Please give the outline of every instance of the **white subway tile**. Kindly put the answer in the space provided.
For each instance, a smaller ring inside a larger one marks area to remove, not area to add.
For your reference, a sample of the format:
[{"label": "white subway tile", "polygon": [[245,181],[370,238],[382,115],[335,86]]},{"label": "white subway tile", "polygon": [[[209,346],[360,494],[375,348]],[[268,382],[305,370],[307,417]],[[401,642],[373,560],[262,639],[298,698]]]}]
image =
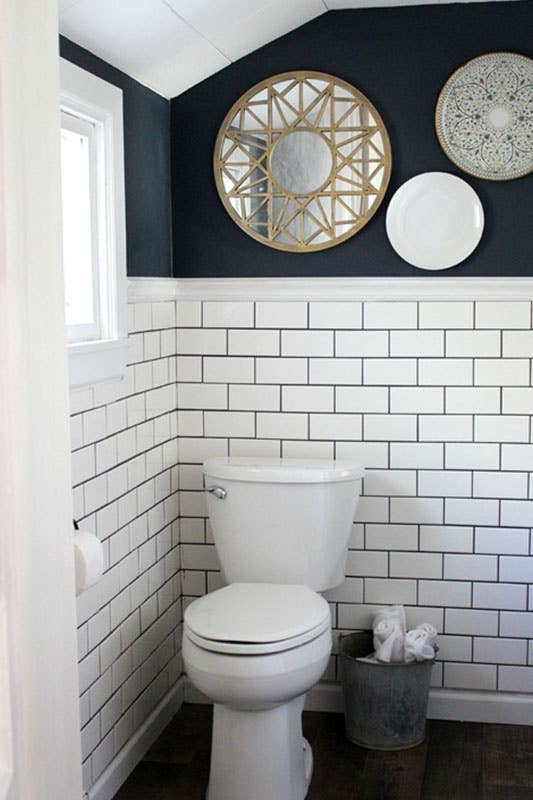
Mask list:
[{"label": "white subway tile", "polygon": [[480,386],[528,386],[530,382],[530,365],[528,359],[484,359],[474,361],[474,384]]},{"label": "white subway tile", "polygon": [[117,449],[117,437],[111,437],[96,444],[96,468],[98,473],[104,472],[115,466],[117,463],[118,458]]},{"label": "white subway tile", "polygon": [[525,583],[533,583],[533,557],[529,556],[502,556],[500,559],[500,580]]},{"label": "white subway tile", "polygon": [[498,636],[498,612],[489,610],[474,610],[447,608],[445,612],[445,633],[479,636]]},{"label": "white subway tile", "polygon": [[281,351],[283,356],[333,356],[333,331],[313,330],[315,331],[282,331],[281,338]]},{"label": "white subway tile", "polygon": [[498,673],[499,675],[498,687],[500,691],[504,691],[528,693],[533,692],[533,667],[529,666],[501,666]]},{"label": "white subway tile", "polygon": [[160,330],[143,333],[143,346],[144,360],[151,360],[161,358],[161,339]]},{"label": "white subway tile", "polygon": [[527,473],[508,472],[474,472],[473,497],[512,498],[527,498],[528,490],[528,477]]},{"label": "white subway tile", "polygon": [[85,503],[85,511],[87,515],[107,504],[108,499],[107,494],[107,484],[106,475],[104,474],[89,481],[84,485]]},{"label": "white subway tile", "polygon": [[506,470],[520,470],[529,471],[533,470],[533,444],[524,445],[518,444],[502,444],[502,469]]},{"label": "white subway tile", "polygon": [[308,414],[286,413],[258,413],[257,418],[257,438],[294,439],[308,439]]},{"label": "white subway tile", "polygon": [[336,442],[336,458],[343,460],[353,460],[367,468],[388,468],[388,444],[385,442]]},{"label": "white subway tile", "polygon": [[445,520],[446,524],[469,525],[493,525],[498,524],[499,510],[499,504],[497,500],[473,499],[461,499],[447,498],[445,501]]},{"label": "white subway tile", "polygon": [[373,328],[393,329],[396,328],[417,328],[417,304],[414,302],[364,302],[364,327],[368,329]]},{"label": "white subway tile", "polygon": [[360,497],[356,509],[355,520],[358,522],[389,522],[389,499],[378,497]]},{"label": "white subway tile", "polygon": [[427,359],[420,359],[419,366],[419,385],[446,386],[469,386],[473,385],[473,359],[449,358],[429,358]]},{"label": "white subway tile", "polygon": [[255,415],[251,412],[245,412],[229,411],[227,412],[207,411],[204,416],[205,433],[206,437],[212,436],[235,437],[252,437],[255,433]]},{"label": "white subway tile", "polygon": [[469,608],[471,605],[471,583],[466,581],[432,580],[419,580],[419,593],[418,600],[420,604],[428,606],[457,607],[464,607]]},{"label": "white subway tile", "polygon": [[336,386],[336,411],[341,412],[387,412],[389,409],[388,388],[384,387],[348,387]]},{"label": "white subway tile", "polygon": [[304,441],[300,440],[294,441],[288,441],[286,440],[282,442],[282,450],[281,455],[285,458],[297,458],[301,459],[312,458],[319,458],[334,459],[334,447],[333,442],[319,441]]},{"label": "white subway tile", "polygon": [[92,388],[91,389],[75,390],[70,391],[69,398],[70,414],[76,414],[84,412],[90,409],[94,404],[94,392]]},{"label": "white subway tile", "polygon": [[500,413],[500,390],[497,388],[464,387],[462,388],[450,387],[445,388],[446,406],[446,413],[473,414]]},{"label": "white subway tile", "polygon": [[519,302],[481,301],[476,303],[475,314],[475,326],[478,328],[531,328],[531,304],[528,302]]},{"label": "white subway tile", "polygon": [[523,638],[533,638],[533,613],[529,612],[516,612],[502,611],[501,615],[500,636],[516,637]]},{"label": "white subway tile", "polygon": [[83,438],[86,445],[94,442],[105,437],[107,432],[105,407],[101,407],[87,412],[83,414]]},{"label": "white subway tile", "polygon": [[475,551],[479,553],[506,554],[518,554],[527,555],[529,551],[529,529],[495,528],[490,528],[478,527],[475,532]]},{"label": "white subway tile", "polygon": [[350,329],[361,328],[362,322],[362,304],[359,302],[310,302],[310,328]]},{"label": "white subway tile", "polygon": [[416,604],[416,581],[403,579],[393,579],[365,578],[365,585],[364,592],[365,602],[373,604]]},{"label": "white subway tile", "polygon": [[232,456],[256,457],[260,456],[276,458],[281,458],[281,443],[278,441],[270,440],[248,439],[236,439],[229,442],[229,454]]},{"label": "white subway tile", "polygon": [[533,527],[533,500],[503,500],[501,503],[501,524],[505,526],[518,527]]},{"label": "white subway tile", "polygon": [[229,301],[221,302],[204,301],[203,306],[203,326],[207,328],[243,328],[254,327],[254,307],[252,302],[227,302]]},{"label": "white subway tile", "polygon": [[460,636],[440,635],[438,638],[438,643],[439,651],[437,657],[440,661],[467,662],[472,662],[472,641],[471,637]]},{"label": "white subway tile", "polygon": [[390,356],[399,356],[434,357],[444,356],[444,331],[402,331],[392,330],[390,336]]},{"label": "white subway tile", "polygon": [[229,409],[250,410],[280,411],[280,387],[267,385],[231,385],[229,388]]},{"label": "white subway tile", "polygon": [[405,358],[388,358],[382,359],[377,358],[363,360],[363,383],[367,385],[414,385],[417,381],[417,365],[415,359]]},{"label": "white subway tile", "polygon": [[348,357],[385,357],[389,355],[389,337],[387,331],[378,331],[374,332],[364,331],[336,331],[335,335],[336,355]]},{"label": "white subway tile", "polygon": [[178,355],[187,355],[226,354],[226,331],[219,329],[179,329],[177,332],[177,349]]},{"label": "white subway tile", "polygon": [[341,440],[353,440],[361,438],[362,430],[362,420],[360,415],[334,413],[336,414],[310,414],[310,439]]},{"label": "white subway tile", "polygon": [[444,408],[444,391],[442,388],[398,387],[392,387],[390,391],[390,409],[391,413],[400,413],[439,414],[443,412]]},{"label": "white subway tile", "polygon": [[72,463],[72,477],[73,485],[76,485],[91,478],[95,475],[95,447],[92,445],[73,452],[71,457]]},{"label": "white subway tile", "polygon": [[255,326],[258,328],[307,328],[307,303],[303,302],[256,302],[256,319]]},{"label": "white subway tile", "polygon": [[176,319],[178,327],[200,327],[202,324],[202,305],[200,301],[189,301],[181,300],[176,302]]},{"label": "white subway tile", "polygon": [[193,570],[197,569],[204,570],[216,570],[220,568],[218,559],[214,545],[206,545],[186,544],[182,546],[182,562],[184,570]]},{"label": "white subway tile", "polygon": [[368,577],[388,577],[388,556],[386,552],[372,551],[350,550],[347,555],[346,568],[346,574],[351,576]]},{"label": "white subway tile", "polygon": [[323,595],[328,602],[335,602],[339,603],[346,602],[351,602],[353,603],[362,602],[363,598],[363,583],[362,579],[354,577],[347,577],[341,585],[324,593]]},{"label": "white subway tile", "polygon": [[522,388],[504,387],[502,391],[502,410],[504,414],[533,414],[533,388]]},{"label": "white subway tile", "polygon": [[447,471],[442,470],[438,471],[420,471],[419,476],[418,494],[421,496],[464,497],[471,497],[471,476],[470,472],[456,471],[449,470]]},{"label": "white subway tile", "polygon": [[378,524],[367,524],[365,534],[366,547],[370,549],[383,550],[417,550],[418,546],[418,530],[416,525]]},{"label": "white subway tile", "polygon": [[203,359],[203,379],[207,382],[238,383],[254,383],[254,360],[250,357],[207,357]]},{"label": "white subway tile", "polygon": [[227,444],[224,440],[217,439],[195,438],[180,438],[178,445],[179,463],[203,463],[207,458],[227,455]]},{"label": "white subway tile", "polygon": [[175,356],[177,351],[176,342],[176,331],[173,329],[161,331],[161,357]]},{"label": "white subway tile", "polygon": [[390,577],[420,578],[442,578],[442,555],[437,553],[422,553],[390,552]]},{"label": "white subway tile", "polygon": [[474,661],[485,663],[508,664],[527,664],[527,642],[519,639],[509,639],[485,637],[475,637],[473,641],[474,643]]},{"label": "white subway tile", "polygon": [[83,435],[82,418],[80,414],[76,416],[70,416],[70,440],[71,450],[75,450],[83,446]]},{"label": "white subway tile", "polygon": [[319,359],[310,359],[309,368],[309,382],[317,384],[360,384],[362,379],[362,365],[360,359],[348,358],[323,358]]},{"label": "white subway tile", "polygon": [[473,311],[474,307],[472,302],[435,302],[421,302],[419,306],[419,328],[440,328],[444,329],[463,328],[473,328],[474,315]]},{"label": "white subway tile", "polygon": [[420,550],[428,551],[451,552],[466,552],[471,553],[473,549],[473,531],[472,527],[448,526],[421,526],[420,531]]},{"label": "white subway tile", "polygon": [[444,664],[444,688],[483,690],[495,690],[497,678],[497,667],[481,664],[451,663]]},{"label": "white subway tile", "polygon": [[442,469],[444,465],[444,444],[422,443],[405,443],[400,444],[391,443],[390,448],[390,464],[391,468]]},{"label": "white subway tile", "polygon": [[177,399],[179,410],[190,409],[226,409],[228,404],[227,389],[225,385],[198,383],[179,383],[177,387],[178,396]]},{"label": "white subway tile", "polygon": [[282,388],[282,411],[331,412],[334,410],[334,392],[333,387],[327,386],[287,386]]},{"label": "white subway tile", "polygon": [[449,580],[497,581],[497,574],[498,560],[496,556],[489,555],[453,554],[448,553],[444,555],[444,578]]},{"label": "white subway tile", "polygon": [[499,357],[501,348],[501,335],[499,331],[448,331],[446,334],[446,357],[476,357],[480,358]]},{"label": "white subway tile", "polygon": [[307,359],[303,358],[256,358],[256,383],[279,383],[296,384],[307,383]]},{"label": "white subway tile", "polygon": [[136,303],[133,307],[133,331],[139,331],[150,330],[152,327],[152,307],[150,303]]},{"label": "white subway tile", "polygon": [[445,445],[446,465],[446,469],[487,470],[499,468],[499,446],[496,444],[480,444],[450,443]]},{"label": "white subway tile", "polygon": [[269,356],[276,356],[280,355],[280,335],[279,331],[271,330],[228,330],[228,351],[230,355],[246,355]]},{"label": "white subway tile", "polygon": [[483,415],[485,416],[476,417],[474,423],[474,437],[476,441],[509,442],[529,442],[529,417],[523,416],[501,416]]},{"label": "white subway tile", "polygon": [[443,501],[439,499],[415,498],[391,498],[390,518],[391,522],[404,523],[431,524],[438,524],[443,522]]},{"label": "white subway tile", "polygon": [[416,415],[402,415],[364,414],[364,436],[365,440],[407,441],[416,439]]},{"label": "white subway tile", "polygon": [[502,337],[503,345],[503,357],[531,358],[533,353],[533,331],[503,331]]},{"label": "white subway tile", "polygon": [[414,471],[400,470],[369,470],[367,469],[363,483],[365,495],[391,496],[398,495],[416,495],[416,474]]},{"label": "white subway tile", "polygon": [[[478,582],[473,584],[473,606],[477,608],[490,608],[499,610],[508,609],[526,610],[527,604],[527,586],[520,585],[509,583],[482,583]],[[502,580],[501,574],[499,579]]]}]

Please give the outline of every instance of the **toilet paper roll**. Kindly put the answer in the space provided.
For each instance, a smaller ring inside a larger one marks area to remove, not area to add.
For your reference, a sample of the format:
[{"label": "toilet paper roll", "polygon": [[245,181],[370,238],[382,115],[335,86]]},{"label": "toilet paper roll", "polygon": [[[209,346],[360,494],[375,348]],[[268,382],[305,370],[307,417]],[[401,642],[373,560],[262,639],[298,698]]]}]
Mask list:
[{"label": "toilet paper roll", "polygon": [[95,584],[102,577],[104,565],[104,556],[102,544],[98,538],[92,533],[84,531],[76,531],[73,535],[75,566],[76,594],[78,595]]}]

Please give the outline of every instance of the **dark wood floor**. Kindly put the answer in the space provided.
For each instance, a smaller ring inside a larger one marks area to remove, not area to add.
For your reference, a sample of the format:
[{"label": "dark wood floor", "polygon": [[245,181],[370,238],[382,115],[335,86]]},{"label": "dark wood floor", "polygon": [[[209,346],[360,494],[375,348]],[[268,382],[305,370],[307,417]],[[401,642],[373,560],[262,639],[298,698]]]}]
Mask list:
[{"label": "dark wood floor", "polygon": [[[367,751],[350,743],[345,739],[342,715],[304,712],[304,733],[312,745],[315,759],[314,775],[307,800],[533,800],[533,727],[437,721],[429,721],[426,741],[416,748],[400,752]],[[185,704],[113,800],[204,800],[208,776],[211,724],[211,706]]]}]

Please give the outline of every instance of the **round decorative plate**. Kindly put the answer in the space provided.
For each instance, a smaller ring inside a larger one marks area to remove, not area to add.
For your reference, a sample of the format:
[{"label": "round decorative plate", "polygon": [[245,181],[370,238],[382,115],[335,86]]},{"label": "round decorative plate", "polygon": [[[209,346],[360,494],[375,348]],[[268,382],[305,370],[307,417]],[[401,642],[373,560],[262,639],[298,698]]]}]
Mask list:
[{"label": "round decorative plate", "polygon": [[490,180],[510,180],[529,174],[533,169],[533,59],[514,53],[496,52],[486,54],[473,59],[457,70],[448,80],[441,91],[436,106],[436,130],[439,141],[448,158],[461,169],[473,176]]},{"label": "round decorative plate", "polygon": [[407,181],[395,192],[388,206],[386,217],[386,231],[392,247],[404,260],[416,267],[429,270],[442,270],[454,266],[467,258],[479,243],[484,228],[484,215],[481,203],[476,193],[465,181],[451,174],[439,172],[428,172],[416,176]]}]

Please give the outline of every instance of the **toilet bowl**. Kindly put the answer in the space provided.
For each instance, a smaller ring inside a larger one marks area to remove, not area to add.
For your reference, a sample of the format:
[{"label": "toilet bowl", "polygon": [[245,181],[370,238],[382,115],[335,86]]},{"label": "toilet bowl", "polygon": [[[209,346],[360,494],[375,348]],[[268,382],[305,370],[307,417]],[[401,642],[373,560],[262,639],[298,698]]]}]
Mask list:
[{"label": "toilet bowl", "polygon": [[331,632],[329,608],[324,599],[306,587],[299,585],[256,584],[232,584],[192,603],[185,612],[183,643],[184,664],[192,683],[214,702],[213,737],[208,800],[304,800],[312,774],[312,750],[302,735],[301,718],[305,694],[321,677],[327,665],[331,649]]},{"label": "toilet bowl", "polygon": [[323,676],[331,650],[331,627],[329,605],[319,593],[339,585],[343,579],[349,536],[357,502],[363,470],[356,464],[319,460],[213,458],[204,465],[208,509],[214,540],[227,586],[192,602],[184,613],[183,652],[184,665],[192,684],[214,702],[212,749],[207,800],[305,800],[312,774],[312,750],[302,735],[301,718],[306,692]]}]

